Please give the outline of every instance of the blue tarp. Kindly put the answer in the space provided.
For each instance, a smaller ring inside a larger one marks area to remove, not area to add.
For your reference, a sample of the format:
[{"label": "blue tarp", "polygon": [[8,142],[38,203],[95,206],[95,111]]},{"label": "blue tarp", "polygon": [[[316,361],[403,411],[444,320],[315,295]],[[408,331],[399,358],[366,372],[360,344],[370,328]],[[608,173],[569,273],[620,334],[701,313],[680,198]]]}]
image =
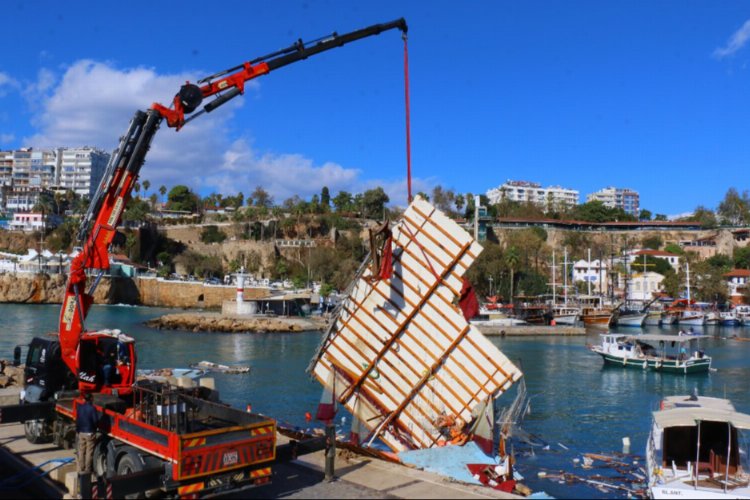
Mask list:
[{"label": "blue tarp", "polygon": [[474,463],[478,464],[499,465],[499,458],[486,455],[473,441],[469,441],[463,446],[449,446],[417,450],[404,451],[398,454],[399,459],[404,463],[463,482],[473,484],[482,484],[473,477],[465,465]]}]

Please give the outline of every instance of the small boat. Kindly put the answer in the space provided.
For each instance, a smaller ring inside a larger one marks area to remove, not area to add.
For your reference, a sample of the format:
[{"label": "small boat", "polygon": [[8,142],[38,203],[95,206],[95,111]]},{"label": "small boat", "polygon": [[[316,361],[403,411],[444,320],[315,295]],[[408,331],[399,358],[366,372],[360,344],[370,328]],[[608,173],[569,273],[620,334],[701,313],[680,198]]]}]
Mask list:
[{"label": "small boat", "polygon": [[473,319],[468,322],[471,324],[479,327],[484,326],[511,326],[528,325],[529,323],[520,319],[512,317],[501,317],[503,316],[494,317],[491,315],[488,317],[482,315],[478,315]]},{"label": "small boat", "polygon": [[701,350],[691,350],[695,341],[708,337],[704,335],[669,335],[649,334],[633,335],[608,333],[601,335],[601,345],[588,345],[591,351],[601,356],[606,364],[616,366],[658,371],[668,373],[707,373],[711,365],[711,357],[707,355]]},{"label": "small boat", "polygon": [[582,311],[577,307],[558,305],[553,307],[553,318],[556,325],[575,325],[578,321]]},{"label": "small boat", "polygon": [[626,327],[634,327],[641,328],[647,316],[647,313],[636,310],[624,310],[620,309],[616,319],[617,326]]},{"label": "small boat", "polygon": [[730,400],[694,395],[692,396],[670,396],[661,402],[659,411],[653,412],[652,428],[647,442],[646,455],[649,497],[655,499],[688,498],[750,498],[750,476],[742,470],[741,458],[747,450],[740,450],[740,431],[750,429],[750,415],[737,412]]},{"label": "small boat", "polygon": [[190,365],[191,368],[203,370],[211,372],[217,372],[235,374],[243,373],[247,373],[250,371],[250,367],[246,366],[231,366],[220,364],[215,363],[208,361],[202,361]]},{"label": "small boat", "polygon": [[750,305],[741,304],[734,307],[733,310],[739,321],[741,325],[750,325]]},{"label": "small boat", "polygon": [[720,326],[740,326],[740,321],[736,314],[734,310],[729,311],[725,311],[719,312],[719,322]]}]

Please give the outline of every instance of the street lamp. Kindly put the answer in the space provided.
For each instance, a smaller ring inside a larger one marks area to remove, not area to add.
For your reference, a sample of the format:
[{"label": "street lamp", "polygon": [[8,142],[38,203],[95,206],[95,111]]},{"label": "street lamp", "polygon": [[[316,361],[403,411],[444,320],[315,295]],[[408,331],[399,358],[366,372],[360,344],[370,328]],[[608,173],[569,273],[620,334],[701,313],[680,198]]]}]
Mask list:
[{"label": "street lamp", "polygon": [[492,276],[488,276],[489,286],[489,296],[493,296],[492,290],[493,278]]}]

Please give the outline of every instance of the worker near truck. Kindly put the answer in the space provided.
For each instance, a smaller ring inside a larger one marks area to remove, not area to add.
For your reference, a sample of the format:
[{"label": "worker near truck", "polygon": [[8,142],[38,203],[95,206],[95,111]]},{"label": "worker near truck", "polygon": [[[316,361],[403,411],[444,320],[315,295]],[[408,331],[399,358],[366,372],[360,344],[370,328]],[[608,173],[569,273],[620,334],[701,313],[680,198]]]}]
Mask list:
[{"label": "worker near truck", "polygon": [[83,397],[83,403],[78,403],[77,410],[76,421],[77,443],[77,469],[80,480],[83,475],[89,478],[92,471],[93,459],[93,452],[95,447],[96,435],[99,419],[98,414],[92,403],[92,393],[85,393]]}]

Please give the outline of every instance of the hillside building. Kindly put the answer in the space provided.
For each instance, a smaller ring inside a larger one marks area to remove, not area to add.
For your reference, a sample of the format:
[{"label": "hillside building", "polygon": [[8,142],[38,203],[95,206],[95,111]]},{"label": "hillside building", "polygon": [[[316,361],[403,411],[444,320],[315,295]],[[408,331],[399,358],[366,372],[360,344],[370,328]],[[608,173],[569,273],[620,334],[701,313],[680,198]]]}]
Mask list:
[{"label": "hillside building", "polygon": [[552,186],[544,188],[538,183],[526,181],[517,181],[509,180],[499,187],[488,190],[486,194],[490,204],[496,204],[505,200],[509,200],[524,203],[532,203],[546,210],[568,208],[579,204],[579,192],[576,190],[569,189],[558,186]]},{"label": "hillside building", "polygon": [[609,208],[619,208],[631,215],[638,217],[640,212],[639,201],[639,193],[630,189],[626,188],[606,187],[594,193],[587,195],[587,202],[596,201],[600,201],[605,206]]}]

